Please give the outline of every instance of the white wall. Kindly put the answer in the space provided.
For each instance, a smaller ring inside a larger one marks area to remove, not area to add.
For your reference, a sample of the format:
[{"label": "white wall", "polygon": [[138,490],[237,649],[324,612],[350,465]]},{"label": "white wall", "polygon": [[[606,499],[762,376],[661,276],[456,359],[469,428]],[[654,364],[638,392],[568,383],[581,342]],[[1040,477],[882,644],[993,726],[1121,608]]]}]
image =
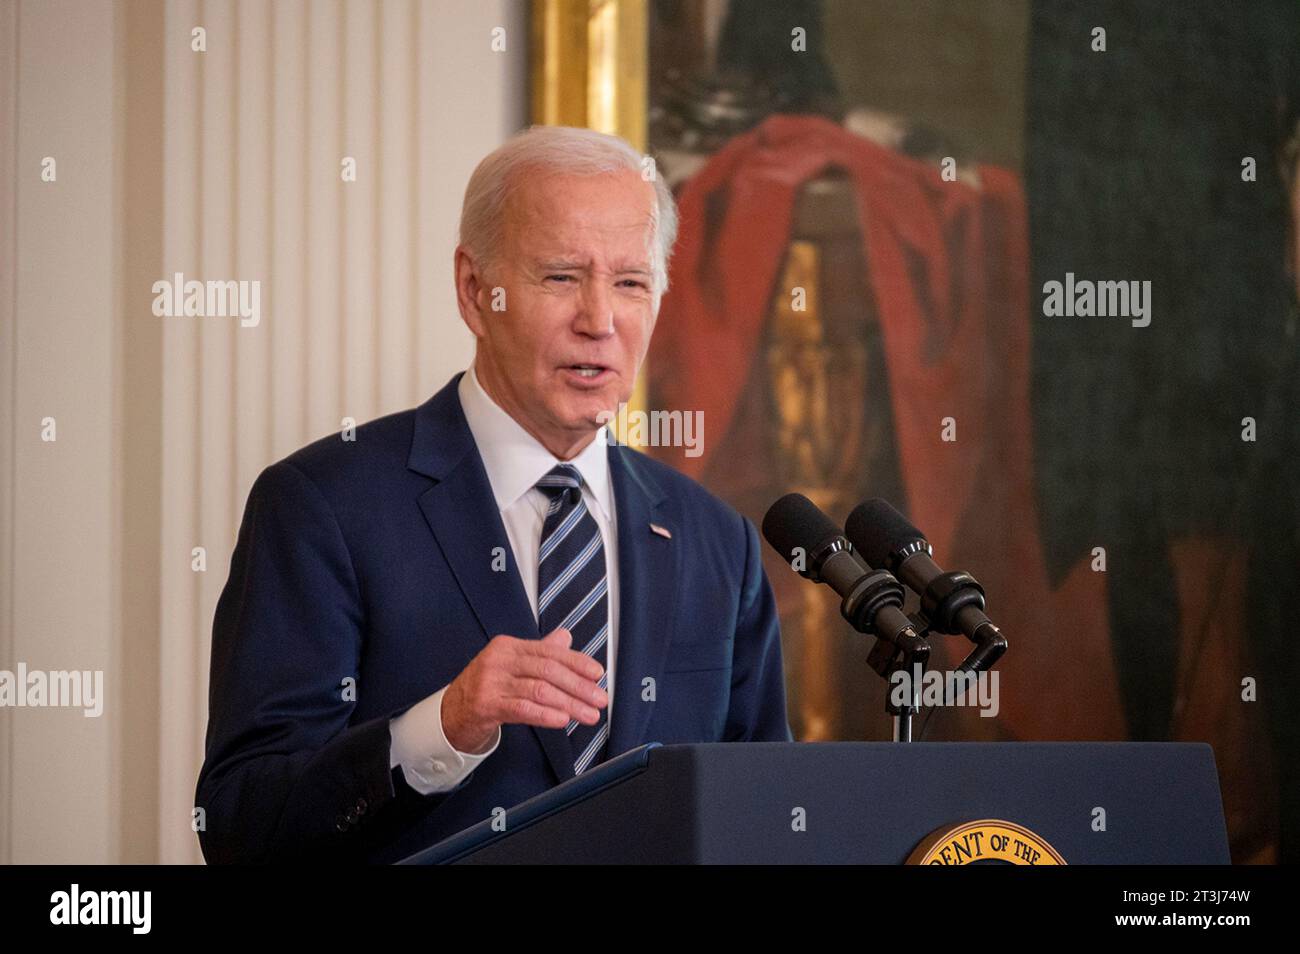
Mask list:
[{"label": "white wall", "polygon": [[[210,627],[248,489],[261,468],[353,417],[359,422],[420,402],[469,361],[472,341],[456,314],[450,268],[460,197],[474,163],[526,122],[526,17],[522,3],[179,0],[161,5],[21,0],[0,10],[0,173],[15,168],[0,184],[0,454],[0,667],[105,669],[108,703],[100,720],[69,710],[0,710],[0,860],[18,862],[201,861],[190,819],[205,726]],[[148,285],[178,272],[197,280],[260,280],[261,314],[257,327],[241,327],[238,318],[155,318]],[[40,156],[58,158],[58,183],[40,182]],[[58,417],[58,443],[40,442],[40,419]],[[342,157],[357,159],[358,181],[340,181]],[[506,27],[507,52],[490,50],[491,29]],[[191,571],[191,549],[206,547],[207,571]],[[191,29],[205,27],[207,52],[191,50]]]}]

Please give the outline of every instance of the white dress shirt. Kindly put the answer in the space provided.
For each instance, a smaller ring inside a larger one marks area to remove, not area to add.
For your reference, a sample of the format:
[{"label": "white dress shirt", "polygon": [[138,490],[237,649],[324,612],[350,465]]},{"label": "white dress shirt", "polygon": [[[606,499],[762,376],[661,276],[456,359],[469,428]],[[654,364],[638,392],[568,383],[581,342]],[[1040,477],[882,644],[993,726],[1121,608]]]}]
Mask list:
[{"label": "white dress shirt", "polygon": [[[560,461],[483,391],[472,364],[458,384],[458,393],[470,431],[481,456],[535,620],[537,616],[538,555],[541,535],[549,498],[534,485]],[[449,792],[496,750],[502,736],[499,727],[489,749],[481,754],[462,753],[447,741],[441,719],[441,704],[446,686],[390,721],[391,767],[401,765],[406,782],[421,795]],[[616,513],[607,457],[608,430],[602,426],[591,443],[570,462],[582,475],[582,498],[602,534],[606,563],[609,634],[606,649],[607,695],[606,719],[612,717],[618,625],[618,582]]]}]

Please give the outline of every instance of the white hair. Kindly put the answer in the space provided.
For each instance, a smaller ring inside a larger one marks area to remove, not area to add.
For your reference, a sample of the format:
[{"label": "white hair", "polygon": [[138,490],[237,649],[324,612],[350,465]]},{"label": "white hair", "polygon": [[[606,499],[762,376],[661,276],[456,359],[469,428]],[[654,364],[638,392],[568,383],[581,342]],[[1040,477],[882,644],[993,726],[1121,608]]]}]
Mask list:
[{"label": "white hair", "polygon": [[656,201],[652,247],[652,288],[656,301],[668,288],[668,265],[677,231],[677,212],[671,190],[648,158],[618,137],[579,127],[535,125],[515,135],[483,159],[474,170],[465,191],[459,227],[459,241],[482,266],[490,267],[500,254],[503,239],[504,211],[508,198],[518,183],[518,171],[524,168],[573,175],[597,175],[629,170],[645,175],[647,169],[652,170]]}]

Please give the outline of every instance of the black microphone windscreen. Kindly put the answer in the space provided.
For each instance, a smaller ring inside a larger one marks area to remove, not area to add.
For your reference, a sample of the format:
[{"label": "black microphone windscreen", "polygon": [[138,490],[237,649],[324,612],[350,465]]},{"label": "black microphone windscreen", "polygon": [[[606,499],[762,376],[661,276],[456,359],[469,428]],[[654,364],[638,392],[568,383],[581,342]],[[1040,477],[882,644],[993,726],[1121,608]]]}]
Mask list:
[{"label": "black microphone windscreen", "polygon": [[872,568],[882,568],[890,555],[909,543],[924,539],[924,535],[888,502],[880,498],[873,498],[857,506],[846,521],[846,535],[860,555]]},{"label": "black microphone windscreen", "polygon": [[811,554],[834,538],[844,536],[842,532],[826,514],[802,494],[790,493],[777,500],[768,510],[762,521],[762,534],[784,560],[790,561],[796,548],[802,548],[805,554]]}]

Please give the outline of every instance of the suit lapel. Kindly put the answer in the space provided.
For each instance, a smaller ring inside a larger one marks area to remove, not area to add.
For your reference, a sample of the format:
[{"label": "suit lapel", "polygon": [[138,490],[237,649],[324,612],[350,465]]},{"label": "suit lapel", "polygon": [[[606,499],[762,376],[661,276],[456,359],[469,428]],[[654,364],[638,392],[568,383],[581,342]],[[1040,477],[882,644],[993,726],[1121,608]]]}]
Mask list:
[{"label": "suit lapel", "polygon": [[[614,701],[609,752],[611,758],[641,744],[654,703],[641,700],[647,676],[659,685],[670,639],[677,573],[677,549],[682,531],[676,518],[675,508],[649,474],[639,453],[611,443],[608,453],[616,506],[620,588]],[[658,535],[651,528],[651,523],[670,531],[677,540]]]},{"label": "suit lapel", "polygon": [[[420,496],[419,505],[458,583],[480,623],[485,640],[502,633],[523,638],[538,638],[537,625],[527,600],[506,532],[483,474],[475,474],[467,458],[460,467]],[[503,552],[506,560],[506,572],[493,570],[494,554]]]},{"label": "suit lapel", "polygon": [[[459,375],[417,410],[409,468],[439,481],[420,495],[417,502],[459,586],[481,625],[484,642],[501,633],[521,638],[541,638],[520,577],[519,570],[484,467],[459,402]],[[530,726],[560,781],[573,777],[572,754],[566,735],[556,730]],[[493,570],[493,553],[499,546],[506,559],[506,572]]]}]

